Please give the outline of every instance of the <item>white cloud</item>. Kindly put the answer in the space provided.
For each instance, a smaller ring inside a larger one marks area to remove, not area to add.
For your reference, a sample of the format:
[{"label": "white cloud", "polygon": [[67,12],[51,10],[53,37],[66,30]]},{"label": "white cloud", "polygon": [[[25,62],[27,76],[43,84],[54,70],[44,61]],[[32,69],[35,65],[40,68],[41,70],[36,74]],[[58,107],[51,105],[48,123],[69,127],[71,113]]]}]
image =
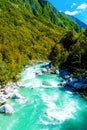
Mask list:
[{"label": "white cloud", "polygon": [[67,11],[63,12],[68,15],[75,15],[79,13],[78,11],[72,11],[74,12]]},{"label": "white cloud", "polygon": [[71,8],[77,5],[75,4],[77,3],[73,3],[71,6]]},{"label": "white cloud", "polygon": [[[87,8],[87,4],[84,3],[82,4],[78,6],[77,6],[76,10],[72,11],[66,10],[64,13],[68,15],[73,15],[71,16],[78,14],[82,12],[82,10],[86,9]],[[72,7],[77,5],[78,4],[74,3],[71,5],[71,8],[74,8]]]},{"label": "white cloud", "polygon": [[78,9],[82,9],[83,10],[87,8],[87,3],[86,5],[85,3],[80,5],[76,8]]}]

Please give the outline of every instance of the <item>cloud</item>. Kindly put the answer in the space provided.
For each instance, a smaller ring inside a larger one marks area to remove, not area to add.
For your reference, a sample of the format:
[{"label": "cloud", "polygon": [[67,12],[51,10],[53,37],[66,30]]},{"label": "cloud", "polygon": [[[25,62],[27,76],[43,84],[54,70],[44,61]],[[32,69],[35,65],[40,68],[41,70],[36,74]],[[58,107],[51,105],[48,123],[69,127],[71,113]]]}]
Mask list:
[{"label": "cloud", "polygon": [[[77,14],[82,13],[83,10],[87,8],[87,4],[85,3],[82,4],[78,6],[77,6],[76,10],[72,11],[66,10],[64,13],[68,15],[72,15],[73,16]],[[71,6],[72,9],[74,5],[75,7],[76,5],[76,3],[73,3]]]},{"label": "cloud", "polygon": [[79,13],[78,11],[74,11],[70,12],[71,11],[65,11],[64,13],[68,15],[75,15]]},{"label": "cloud", "polygon": [[87,8],[87,3],[86,5],[85,3],[80,5],[76,8],[79,9],[83,10]]},{"label": "cloud", "polygon": [[73,3],[71,6],[72,9],[75,5],[76,7],[76,3]]}]

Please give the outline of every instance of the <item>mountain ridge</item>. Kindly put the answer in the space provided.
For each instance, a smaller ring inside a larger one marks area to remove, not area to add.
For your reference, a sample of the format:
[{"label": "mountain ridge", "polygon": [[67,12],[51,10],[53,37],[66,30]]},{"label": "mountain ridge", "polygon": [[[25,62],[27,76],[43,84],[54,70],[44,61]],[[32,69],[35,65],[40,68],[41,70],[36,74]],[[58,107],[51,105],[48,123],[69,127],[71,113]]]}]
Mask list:
[{"label": "mountain ridge", "polygon": [[[40,8],[45,8],[47,7],[48,13],[47,15],[49,16],[50,14],[50,18],[49,18],[51,22],[55,24],[63,27],[66,28],[63,24],[64,23],[60,22],[59,18],[60,19],[65,19],[69,21],[70,21],[69,23],[70,25],[70,22],[72,23],[71,26],[71,29],[73,25],[72,25],[73,24],[77,25],[76,24],[80,25],[80,27],[85,28],[83,29],[87,28],[87,25],[78,19],[72,16],[71,17],[57,10],[51,3],[46,0],[36,0],[38,4],[38,5],[42,6],[40,7],[39,11],[38,15],[39,13],[43,15],[44,15],[45,13],[46,16],[46,11],[44,14],[44,10],[42,9]],[[34,10],[32,10],[35,16],[36,15],[38,14],[34,12],[37,11],[38,13],[38,8],[35,8],[35,3],[32,9]],[[32,6],[34,2],[30,2],[31,0],[26,1],[29,2],[30,5]],[[57,19],[58,17],[59,19]],[[66,17],[67,16],[69,17]]]},{"label": "mountain ridge", "polygon": [[[71,19],[70,19],[67,17],[62,13],[57,10],[51,3],[46,0],[36,0],[36,1],[32,2],[30,1],[32,0],[28,0],[29,3],[32,8],[33,6],[32,11],[33,12],[35,16],[40,15],[42,15],[48,20],[54,24],[55,24],[64,28],[68,28],[67,27],[71,29],[75,28],[73,29],[78,32],[81,30],[81,29],[79,25],[74,21]],[[40,4],[38,5],[40,5],[40,9],[38,8],[37,7],[37,3]],[[36,9],[35,6],[35,5],[36,5]],[[36,3],[34,2],[37,2]],[[33,5],[34,4],[34,7]]]},{"label": "mountain ridge", "polygon": [[74,16],[66,15],[67,16],[71,19],[75,21],[82,27],[85,29],[87,29],[87,24],[75,17]]},{"label": "mountain ridge", "polygon": [[[71,20],[61,13],[56,10],[50,3],[45,0],[1,0],[0,3],[0,85],[6,84],[9,80],[17,81],[16,80],[16,75],[20,72],[21,72],[24,67],[25,66],[30,63],[31,60],[50,60],[49,58],[52,51],[52,50],[56,44],[57,46],[57,50],[55,50],[55,53],[59,55],[55,56],[55,54],[53,57],[55,61],[58,59],[59,64],[61,65],[61,62],[65,62],[66,61],[69,54],[68,50],[71,45],[70,41],[71,42],[75,44],[76,41],[78,41],[77,38],[79,34],[75,32],[79,32],[83,29],[75,22]],[[71,40],[67,40],[69,37]],[[69,45],[62,44],[64,43],[68,44]],[[60,41],[63,42],[63,43],[60,43]],[[64,37],[65,39],[62,38]]]},{"label": "mountain ridge", "polygon": [[76,22],[71,19],[67,17],[62,13],[57,10],[53,5],[52,7],[52,4],[46,0],[24,0],[18,1],[20,0],[11,1],[13,0],[8,0],[8,2],[16,4],[17,9],[19,7],[21,10],[21,6],[25,9],[27,9],[27,13],[29,11],[31,13],[35,16],[38,17],[42,17],[40,18],[44,17],[47,21],[52,22],[52,23],[58,25],[56,26],[60,26],[64,28],[74,29],[75,31],[80,32],[81,28]]}]

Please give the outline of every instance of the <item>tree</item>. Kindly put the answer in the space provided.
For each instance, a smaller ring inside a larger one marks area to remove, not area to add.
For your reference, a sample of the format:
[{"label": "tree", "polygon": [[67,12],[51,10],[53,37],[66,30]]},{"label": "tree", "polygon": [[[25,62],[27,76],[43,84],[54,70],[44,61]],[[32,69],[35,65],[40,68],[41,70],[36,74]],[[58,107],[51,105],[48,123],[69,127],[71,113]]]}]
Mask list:
[{"label": "tree", "polygon": [[69,51],[71,46],[76,42],[74,38],[74,34],[73,31],[70,30],[66,32],[62,38],[61,37],[60,44],[61,42],[64,47],[65,48]]},{"label": "tree", "polygon": [[54,65],[59,67],[60,68],[62,64],[66,61],[68,56],[68,52],[64,49],[62,45],[58,44],[56,44],[53,48],[51,52],[49,57],[51,61],[52,61]]},{"label": "tree", "polygon": [[4,62],[0,61],[0,85],[3,87],[9,80],[9,72],[10,72]]}]

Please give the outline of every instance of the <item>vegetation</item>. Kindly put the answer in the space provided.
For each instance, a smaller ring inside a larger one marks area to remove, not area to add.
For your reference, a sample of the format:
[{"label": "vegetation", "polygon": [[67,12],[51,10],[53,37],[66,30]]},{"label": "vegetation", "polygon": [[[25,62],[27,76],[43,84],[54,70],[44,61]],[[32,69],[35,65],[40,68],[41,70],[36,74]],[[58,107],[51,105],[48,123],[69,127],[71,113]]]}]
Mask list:
[{"label": "vegetation", "polygon": [[[66,32],[59,42],[56,46],[57,47],[54,47],[52,52],[50,54],[50,59],[52,60],[54,64],[59,65],[60,68],[67,68],[69,71],[73,73],[77,76],[87,76],[86,72],[87,70],[87,59],[86,61],[87,53],[87,30],[85,30],[79,33],[80,34],[75,34],[75,32],[70,31]],[[60,45],[63,49],[59,49]]]},{"label": "vegetation", "polygon": [[[70,67],[68,66],[70,63],[70,66],[78,68],[78,64],[80,69],[87,69],[87,62],[85,61],[86,57],[86,53],[87,47],[86,48],[87,40],[87,31],[84,31],[79,34],[75,33],[81,31],[81,28],[75,21],[71,20],[63,14],[57,11],[50,3],[45,0],[13,0],[0,0],[0,85],[4,86],[4,85],[10,80],[16,81],[17,79],[16,75],[22,70],[25,65],[29,64],[31,60],[36,60],[51,59],[55,65],[57,64],[60,68],[64,65]],[[71,56],[73,60],[71,62]],[[72,31],[69,30],[71,29]],[[78,57],[77,59],[75,58]]]}]

